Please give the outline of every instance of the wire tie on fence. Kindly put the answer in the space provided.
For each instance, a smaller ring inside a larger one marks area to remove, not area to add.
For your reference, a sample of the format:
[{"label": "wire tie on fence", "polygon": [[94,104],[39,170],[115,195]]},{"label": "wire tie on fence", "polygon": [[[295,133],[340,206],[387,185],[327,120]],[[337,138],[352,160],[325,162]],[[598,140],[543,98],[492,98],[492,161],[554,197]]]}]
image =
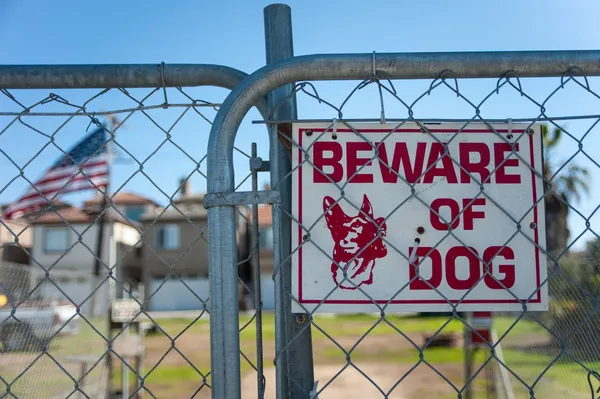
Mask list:
[{"label": "wire tie on fence", "polygon": [[164,102],[163,107],[165,110],[168,106],[168,102],[166,89],[164,71],[165,73],[165,63],[163,62],[161,62],[160,67],[160,74],[162,85],[165,102]]},{"label": "wire tie on fence", "polygon": [[384,101],[383,97],[382,86],[379,80],[377,80],[379,93],[380,99],[381,112],[380,121],[381,124],[385,124],[386,120],[385,119],[385,112]]},{"label": "wire tie on fence", "polygon": [[[587,91],[591,91],[587,77],[583,69],[577,66],[574,66],[569,68],[566,72],[562,74],[561,79],[561,89],[564,89],[564,79],[565,75],[569,74],[569,78],[575,81],[576,81],[575,76],[576,76],[575,72],[580,71],[583,75],[586,86]],[[576,82],[580,85],[582,83]]]},{"label": "wire tie on fence", "polygon": [[521,96],[524,96],[524,94],[520,80],[519,76],[518,75],[515,71],[511,70],[505,73],[504,76],[498,79],[496,89],[496,94],[499,94],[500,84],[503,79],[505,79],[507,84],[511,83],[510,82],[510,78],[513,77],[517,80],[518,88],[519,91]]},{"label": "wire tie on fence", "polygon": [[507,120],[508,128],[508,136],[509,138],[512,137],[512,129],[513,125],[512,118],[508,118]]},{"label": "wire tie on fence", "polygon": [[337,118],[333,118],[332,121],[332,137],[334,140],[337,139]]},{"label": "wire tie on fence", "polygon": [[371,81],[375,82],[378,84],[378,88],[380,99],[381,110],[380,121],[381,124],[385,124],[385,113],[383,95],[382,90],[381,83],[376,71],[375,64],[375,59],[376,53],[377,52],[373,51],[372,58],[372,77]]}]

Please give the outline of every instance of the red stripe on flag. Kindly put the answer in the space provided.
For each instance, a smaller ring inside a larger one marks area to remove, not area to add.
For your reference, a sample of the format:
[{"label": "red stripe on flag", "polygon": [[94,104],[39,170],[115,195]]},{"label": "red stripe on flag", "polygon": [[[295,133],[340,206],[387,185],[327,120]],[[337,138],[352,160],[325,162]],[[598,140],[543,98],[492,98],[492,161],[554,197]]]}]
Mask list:
[{"label": "red stripe on flag", "polygon": [[[5,216],[7,219],[11,219],[15,213],[23,212],[24,213],[34,211],[43,207],[57,194],[61,194],[73,192],[106,187],[109,173],[107,171],[90,176],[78,176],[70,182],[66,187],[62,186],[58,188],[49,189],[23,198],[17,203],[12,206],[5,211]],[[89,184],[79,184],[77,183],[87,182]]]},{"label": "red stripe on flag", "polygon": [[[108,176],[108,171],[104,171],[93,175],[81,175],[81,174],[77,176],[71,180],[69,180],[73,175],[71,174],[65,177],[54,179],[55,182],[60,180],[64,181],[63,186],[68,183],[69,185],[75,182],[85,180],[90,180],[102,176]],[[55,188],[50,188],[52,189],[40,190],[41,194],[36,191],[35,193],[26,196],[20,199],[20,201],[23,201],[41,196],[46,196],[50,194],[54,193],[58,191],[67,192],[67,191],[62,190]]]},{"label": "red stripe on flag", "polygon": [[[70,177],[74,174],[70,171],[65,172],[65,173],[50,177],[44,178],[35,183],[36,186]],[[87,164],[82,165],[81,167],[84,173],[86,169],[89,169],[100,166],[106,166],[109,164],[105,161],[98,162]],[[49,172],[57,172],[63,169],[73,169],[73,166],[69,167],[53,169]],[[80,173],[79,168],[75,166],[76,172],[74,173]]]}]

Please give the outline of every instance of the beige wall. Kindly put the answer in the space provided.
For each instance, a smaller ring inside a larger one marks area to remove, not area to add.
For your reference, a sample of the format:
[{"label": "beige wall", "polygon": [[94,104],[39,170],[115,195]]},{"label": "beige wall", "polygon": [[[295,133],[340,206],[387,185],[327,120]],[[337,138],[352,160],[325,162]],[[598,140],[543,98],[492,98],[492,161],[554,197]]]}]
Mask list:
[{"label": "beige wall", "polygon": [[[174,268],[176,273],[180,276],[189,276],[191,275],[201,277],[208,275],[208,241],[202,238],[198,239],[200,233],[197,229],[204,229],[204,238],[208,238],[207,220],[192,220],[194,226],[186,220],[182,221],[158,221],[151,227],[147,225],[142,252],[142,259],[145,275],[150,277],[155,276],[165,276],[169,273],[169,269],[168,265],[175,263]],[[159,227],[167,224],[177,224],[180,229],[180,243],[179,247],[173,250],[163,250],[156,248],[156,233]],[[161,258],[167,263],[166,265]],[[160,255],[160,259],[156,254]]]},{"label": "beige wall", "polygon": [[15,238],[13,233],[18,235],[18,240],[20,245],[31,249],[33,242],[33,227],[21,222],[11,221],[6,220],[3,222],[7,225],[0,224],[0,243],[6,243],[10,244],[15,242]]},{"label": "beige wall", "polygon": [[[90,226],[87,224],[71,224],[71,229],[69,230],[70,244],[75,243],[78,239],[79,234],[82,238],[81,242],[74,245],[72,249],[65,254],[62,252],[47,252],[44,248],[44,235],[46,230],[55,227],[62,227],[65,225],[50,225],[41,224],[33,226],[34,245],[32,251],[32,259],[31,263],[33,266],[37,265],[36,261],[46,267],[53,265],[56,261],[56,267],[65,270],[75,270],[73,271],[92,273],[95,262],[95,258],[93,254],[96,251],[98,234],[99,229],[97,225]],[[118,242],[123,242],[127,245],[131,246],[139,239],[139,235],[132,227],[124,225],[120,223],[115,223],[115,237]],[[111,234],[110,228],[112,224],[106,223],[103,233],[103,243],[101,260],[107,265],[109,265],[109,251],[110,245],[109,238]],[[106,273],[106,269],[101,266],[101,272]]]},{"label": "beige wall", "polygon": [[131,226],[120,223],[114,223],[114,236],[116,241],[129,246],[133,246],[137,244],[140,239],[140,235],[137,229]]}]

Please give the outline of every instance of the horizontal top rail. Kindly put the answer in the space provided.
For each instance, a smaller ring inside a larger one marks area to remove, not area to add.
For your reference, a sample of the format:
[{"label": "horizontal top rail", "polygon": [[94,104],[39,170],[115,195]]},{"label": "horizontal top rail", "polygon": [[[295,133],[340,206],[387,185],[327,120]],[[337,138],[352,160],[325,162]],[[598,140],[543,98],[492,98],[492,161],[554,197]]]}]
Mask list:
[{"label": "horizontal top rail", "polygon": [[[335,54],[301,56],[265,67],[257,71],[262,73],[267,69],[279,69],[282,65],[295,63],[319,66],[308,80],[337,80],[365,78],[371,76],[374,69],[383,77],[394,79],[425,79],[438,77],[443,70],[451,70],[455,78],[485,78],[500,77],[510,70],[520,77],[542,77],[561,76],[574,67],[587,76],[600,76],[600,50],[570,50],[566,51],[471,52],[405,53]],[[211,85],[233,89],[247,74],[234,68],[209,64],[160,64],[55,65],[0,65],[0,88],[12,89],[57,88],[141,88],[199,86]],[[342,69],[331,68],[336,66]]]},{"label": "horizontal top rail", "polygon": [[560,77],[570,73],[588,76],[600,76],[600,50],[569,50],[562,51],[461,52],[419,53],[379,53],[311,55],[299,56],[267,65],[256,71],[233,90],[223,103],[214,121],[210,134],[207,170],[215,178],[209,179],[207,189],[209,193],[234,191],[233,156],[233,143],[242,120],[252,106],[271,91],[286,84],[308,80],[363,80],[376,76],[387,79],[433,79],[448,76],[455,78],[499,78],[507,76],[516,77]]},{"label": "horizontal top rail", "polygon": [[248,74],[233,68],[224,66],[207,64],[138,64],[122,65],[0,65],[0,88],[11,89],[80,88],[145,88],[170,87],[214,86],[232,89]]},{"label": "horizontal top rail", "polygon": [[[0,65],[0,89],[49,89],[71,88],[75,89],[98,88],[143,88],[213,86],[233,90],[248,74],[233,68],[219,65],[205,64],[169,64],[159,64],[101,65]],[[262,98],[254,103],[264,119],[268,119],[267,104],[266,98]]]}]

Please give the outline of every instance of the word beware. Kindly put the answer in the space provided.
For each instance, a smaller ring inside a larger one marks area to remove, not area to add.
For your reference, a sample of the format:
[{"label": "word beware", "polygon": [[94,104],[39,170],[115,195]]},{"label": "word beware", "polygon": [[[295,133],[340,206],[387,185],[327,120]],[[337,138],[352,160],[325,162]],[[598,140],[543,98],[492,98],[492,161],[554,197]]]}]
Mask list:
[{"label": "word beware", "polygon": [[[495,142],[493,146],[480,142],[458,142],[458,154],[451,154],[447,149],[446,143],[434,142],[418,142],[413,155],[409,150],[406,142],[397,142],[388,144],[384,142],[371,143],[358,141],[348,141],[342,144],[334,141],[314,142],[313,153],[313,183],[338,183],[346,179],[348,183],[375,183],[375,174],[379,173],[381,182],[392,184],[398,183],[400,175],[410,184],[420,183],[425,184],[433,183],[436,177],[444,178],[448,184],[469,184],[473,175],[483,183],[506,184],[521,184],[521,175],[511,172],[510,168],[519,167],[519,158],[509,156],[513,152],[519,153],[519,143]],[[373,159],[377,161],[379,168],[373,168]]]}]

